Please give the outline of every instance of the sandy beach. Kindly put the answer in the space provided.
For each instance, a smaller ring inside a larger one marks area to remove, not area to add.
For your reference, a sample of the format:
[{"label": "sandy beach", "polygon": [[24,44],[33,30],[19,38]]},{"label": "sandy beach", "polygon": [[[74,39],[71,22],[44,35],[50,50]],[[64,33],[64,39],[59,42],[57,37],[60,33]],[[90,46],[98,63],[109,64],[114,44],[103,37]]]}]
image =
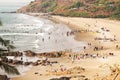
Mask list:
[{"label": "sandy beach", "polygon": [[[42,66],[40,65],[32,67],[29,71],[25,72],[25,75],[18,77],[10,79],[13,80],[56,80],[51,78],[69,77],[71,78],[67,80],[113,80],[118,72],[120,71],[118,70],[116,70],[114,74],[112,72],[110,67],[117,68],[113,65],[117,64],[115,65],[120,65],[120,53],[119,55],[120,47],[120,29],[119,24],[120,26],[120,21],[111,20],[107,19],[101,19],[87,18],[83,18],[65,17],[57,16],[53,16],[50,18],[54,21],[65,24],[69,26],[73,32],[75,36],[75,40],[86,42],[88,43],[88,47],[87,49],[85,45],[83,52],[75,53],[71,53],[73,52],[66,53],[67,55],[63,57],[57,58],[51,58],[48,60],[52,61],[56,61],[59,63],[46,66]],[[119,76],[117,76],[115,80],[119,80]],[[78,56],[74,59],[73,61],[74,56]],[[65,70],[61,71],[61,68],[63,69]],[[35,15],[36,14],[32,15],[35,16]],[[40,16],[38,15],[37,15],[38,17]],[[118,67],[120,66],[116,66]]]}]

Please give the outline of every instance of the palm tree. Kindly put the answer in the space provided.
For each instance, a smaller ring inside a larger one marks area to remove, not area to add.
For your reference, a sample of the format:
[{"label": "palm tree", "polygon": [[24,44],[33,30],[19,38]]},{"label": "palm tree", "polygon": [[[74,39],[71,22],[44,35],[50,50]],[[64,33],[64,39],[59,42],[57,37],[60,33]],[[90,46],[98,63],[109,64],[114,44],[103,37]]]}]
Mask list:
[{"label": "palm tree", "polygon": [[0,41],[1,45],[7,48],[9,54],[10,50],[15,49],[15,46],[11,45],[11,44],[10,40],[5,40],[0,37]]},{"label": "palm tree", "polygon": [[6,73],[11,74],[15,74],[19,75],[19,73],[17,69],[15,67],[1,61],[0,62],[0,68],[4,70]]},{"label": "palm tree", "polygon": [[[11,73],[12,74],[17,74],[18,76],[19,73],[17,69],[15,67],[8,64],[4,62],[2,62],[2,58],[3,56],[1,54],[0,59],[0,68],[2,69],[9,74]],[[8,49],[6,50],[2,48],[0,48],[0,53],[2,53],[2,51],[8,51],[9,52],[12,47],[12,49],[15,48],[13,45],[11,45],[9,40],[4,40],[1,36],[0,38],[0,44]]]},{"label": "palm tree", "polygon": [[2,23],[0,20],[0,25],[1,27]]}]

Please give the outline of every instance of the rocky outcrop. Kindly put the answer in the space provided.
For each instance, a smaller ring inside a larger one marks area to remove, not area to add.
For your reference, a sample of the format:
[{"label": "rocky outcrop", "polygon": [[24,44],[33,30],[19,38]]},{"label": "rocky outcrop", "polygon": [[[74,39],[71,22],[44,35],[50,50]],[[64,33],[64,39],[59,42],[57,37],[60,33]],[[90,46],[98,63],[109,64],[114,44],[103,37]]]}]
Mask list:
[{"label": "rocky outcrop", "polygon": [[59,78],[53,78],[49,80],[70,80],[72,78],[70,77],[61,77]]},{"label": "rocky outcrop", "polygon": [[29,50],[28,51],[24,51],[26,56],[31,57],[37,56],[36,55],[36,53],[32,52],[34,51]]},{"label": "rocky outcrop", "polygon": [[23,63],[23,61],[17,60],[13,60],[12,64],[18,65],[22,65]]},{"label": "rocky outcrop", "polygon": [[40,57],[44,57],[53,58],[57,58],[61,57],[66,56],[66,53],[62,51],[58,52],[52,52],[40,53],[36,54]]},{"label": "rocky outcrop", "polygon": [[8,75],[0,75],[0,80],[11,80],[6,76]]},{"label": "rocky outcrop", "polygon": [[10,59],[9,58],[8,63],[13,63],[13,61],[14,60]]},{"label": "rocky outcrop", "polygon": [[11,52],[7,53],[9,52],[1,53],[0,55],[5,56],[17,56],[15,57],[20,56],[24,55],[23,54],[22,52],[16,51],[15,52]]},{"label": "rocky outcrop", "polygon": [[32,63],[30,62],[24,62],[23,65],[26,66],[30,65]]},{"label": "rocky outcrop", "polygon": [[33,62],[32,65],[35,66],[39,65],[38,62]]}]

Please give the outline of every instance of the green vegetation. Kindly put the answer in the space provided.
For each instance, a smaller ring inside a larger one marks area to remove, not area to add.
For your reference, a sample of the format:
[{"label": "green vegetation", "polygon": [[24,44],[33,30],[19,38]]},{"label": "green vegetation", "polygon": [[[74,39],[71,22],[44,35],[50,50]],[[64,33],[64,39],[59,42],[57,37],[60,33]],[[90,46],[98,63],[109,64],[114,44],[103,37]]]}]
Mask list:
[{"label": "green vegetation", "polygon": [[53,3],[49,8],[48,11],[50,12],[54,11],[57,5],[57,3]]},{"label": "green vegetation", "polygon": [[71,7],[72,8],[78,8],[83,5],[80,1],[78,1],[74,3]]},{"label": "green vegetation", "polygon": [[120,0],[119,0],[116,5],[118,7],[114,7],[113,14],[110,18],[115,19],[116,19],[120,20]]},{"label": "green vegetation", "polygon": [[9,53],[12,49],[16,49],[15,48],[11,43],[10,40],[5,40],[0,37],[0,42],[2,46],[6,47],[6,48]]},{"label": "green vegetation", "polygon": [[80,12],[74,11],[70,11],[66,13],[66,16],[75,17],[88,17],[88,13],[86,12]]},{"label": "green vegetation", "polygon": [[[0,68],[3,69],[4,71],[7,72],[8,74],[19,74],[18,70],[14,66],[12,66],[2,61],[4,59],[6,58],[6,56],[0,55],[0,58],[1,60],[0,60]],[[0,48],[0,54],[3,53],[4,51],[8,51],[9,52],[12,49],[16,48],[14,46],[10,44],[10,41],[9,40],[5,40],[3,38],[0,37],[0,44],[1,44],[1,46],[5,47],[6,49],[4,49],[2,47]],[[6,49],[8,49],[6,50]]]},{"label": "green vegetation", "polygon": [[56,0],[47,0],[41,4],[41,7],[44,8],[42,9],[47,8],[46,12],[50,12],[54,11],[57,5],[57,4]]},{"label": "green vegetation", "polygon": [[13,66],[9,65],[8,64],[1,61],[0,62],[0,68],[2,69],[9,74],[17,74],[18,76],[19,73],[17,69]]},{"label": "green vegetation", "polygon": [[41,6],[42,8],[46,8],[46,7],[50,6],[51,0],[47,0],[47,1],[42,3]]},{"label": "green vegetation", "polygon": [[100,14],[96,15],[95,14],[94,18],[107,18],[108,16]]},{"label": "green vegetation", "polygon": [[74,9],[74,8],[78,9],[83,6],[83,2],[82,4],[80,1],[76,1],[78,2],[75,2],[71,5],[67,5],[63,6],[64,10],[70,9]]},{"label": "green vegetation", "polygon": [[113,15],[109,18],[114,19],[120,20],[120,14],[116,15]]},{"label": "green vegetation", "polygon": [[35,8],[35,4],[32,4],[30,5],[32,9]]},{"label": "green vegetation", "polygon": [[[84,17],[99,18],[111,18],[120,20],[120,0],[67,0],[69,1],[65,0],[40,0],[37,2],[34,1],[29,4],[26,8],[26,11],[35,12],[51,12],[56,15],[68,16],[77,17]],[[23,9],[24,10],[25,12],[25,9]]]},{"label": "green vegetation", "polygon": [[0,26],[2,26],[2,21],[0,19]]}]

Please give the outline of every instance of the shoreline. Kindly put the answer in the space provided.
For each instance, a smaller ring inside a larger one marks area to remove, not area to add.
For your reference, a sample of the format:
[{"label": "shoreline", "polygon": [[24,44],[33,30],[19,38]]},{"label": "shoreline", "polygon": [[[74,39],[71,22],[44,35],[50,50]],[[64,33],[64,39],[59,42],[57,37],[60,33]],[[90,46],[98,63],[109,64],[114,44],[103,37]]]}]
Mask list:
[{"label": "shoreline", "polygon": [[[114,23],[114,21],[110,20],[100,19],[82,18],[76,18],[57,16],[52,16],[52,18],[49,18],[53,21],[56,21],[62,23],[66,25],[68,25],[69,28],[74,31],[75,30],[83,30],[79,33],[75,33],[75,39],[79,41],[85,41],[92,44],[93,45],[89,45],[89,48],[85,50],[82,54],[87,53],[96,54],[96,53],[103,57],[93,59],[91,58],[81,59],[80,61],[76,60],[74,64],[75,65],[71,64],[70,58],[69,60],[68,57],[63,57],[55,59],[56,60],[61,64],[67,67],[67,69],[78,66],[85,68],[85,72],[84,72],[79,75],[83,75],[82,74],[89,78],[91,80],[95,79],[95,76],[97,78],[96,79],[100,79],[100,80],[107,76],[108,80],[111,79],[109,76],[111,73],[107,67],[105,71],[104,68],[99,68],[99,66],[101,66],[105,64],[110,64],[108,65],[112,66],[116,63],[117,64],[119,64],[119,61],[118,61],[120,57],[119,52],[119,50],[115,48],[115,45],[119,43],[119,41],[118,41],[120,38],[118,33],[120,33],[119,30],[120,29],[113,29],[113,26],[117,25],[118,27],[119,25],[119,21]],[[33,67],[32,70],[26,72],[26,75],[21,77],[11,79],[14,80],[29,80],[27,79],[37,80],[41,79],[42,80],[49,80],[51,78],[63,76],[66,76],[64,75],[57,76],[55,75],[45,75],[47,70],[50,70],[51,67],[49,66],[41,67],[43,66],[36,66],[38,67]],[[97,40],[94,39],[97,37],[103,37],[103,33],[104,33],[106,37],[105,39],[109,38],[110,35],[110,39],[112,40],[114,39],[114,35],[116,36],[115,39],[117,39],[117,41]],[[101,48],[102,45],[105,48],[95,51],[92,49],[96,46],[100,48]],[[109,35],[108,32],[106,31],[101,31],[102,26],[103,27],[105,27],[105,30],[110,30]],[[52,66],[55,68],[57,68],[61,65],[57,64]],[[43,76],[33,74],[35,73],[33,72],[37,72],[43,75]],[[112,54],[113,52],[115,56],[109,56],[110,51]],[[106,25],[110,24],[110,25],[106,27]],[[40,17],[38,14],[37,17]],[[72,76],[70,75],[65,75],[68,76]],[[35,16],[33,15],[31,14],[31,16]],[[98,32],[96,31],[100,31],[100,33]],[[100,76],[96,76],[97,75],[95,74],[99,75]],[[47,69],[46,70],[42,70],[45,69]],[[28,77],[31,76],[30,78]],[[77,80],[76,78],[75,80]],[[114,62],[111,62],[112,61]]]},{"label": "shoreline", "polygon": [[[78,29],[78,30],[83,30],[83,35],[86,28],[83,28],[83,26],[80,26],[73,23],[70,23],[69,21],[68,22],[67,21],[63,21],[63,20],[59,19],[60,16],[52,16],[52,15],[44,14],[44,13],[27,13],[27,15],[34,16],[34,17],[43,18],[45,19],[51,20],[52,22],[54,22],[54,23],[61,23],[61,24],[64,24],[67,25],[67,27],[69,27],[72,30],[74,31],[74,30],[77,30]],[[78,39],[75,37],[75,40],[80,41],[80,39]],[[69,17],[64,17],[64,18],[69,18]],[[90,32],[93,32],[90,30]],[[74,35],[77,36],[77,34]],[[93,37],[93,35],[92,36]],[[62,17],[62,16],[61,16]],[[85,40],[86,40],[86,39]]]}]

